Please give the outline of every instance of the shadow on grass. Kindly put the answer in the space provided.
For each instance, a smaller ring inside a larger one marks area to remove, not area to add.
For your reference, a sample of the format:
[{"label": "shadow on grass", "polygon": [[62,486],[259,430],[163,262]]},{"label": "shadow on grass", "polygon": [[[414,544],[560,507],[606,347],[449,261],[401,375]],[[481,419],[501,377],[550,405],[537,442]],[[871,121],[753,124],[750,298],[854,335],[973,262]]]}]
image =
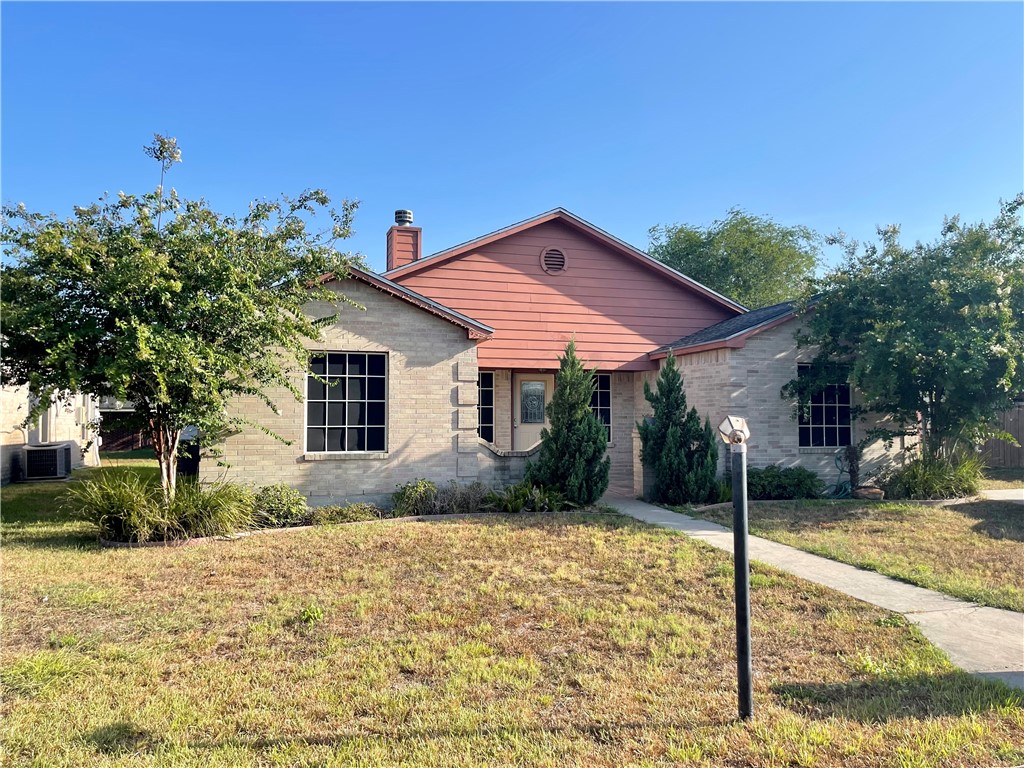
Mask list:
[{"label": "shadow on grass", "polygon": [[[754,501],[749,504],[749,516],[751,527],[763,532],[789,532],[798,533],[805,530],[817,530],[842,522],[860,519],[883,519],[895,513],[881,512],[868,502],[849,500],[838,501],[828,500],[800,500],[796,501]],[[731,528],[733,521],[733,509],[722,507],[680,511]]]},{"label": "shadow on grass", "polygon": [[390,731],[373,729],[353,732],[269,738],[229,738],[217,740],[190,742],[187,746],[194,749],[213,750],[227,747],[252,749],[259,751],[292,746],[313,746],[336,747],[351,743],[365,743],[368,738],[375,738],[389,743],[450,738],[474,738],[487,737],[514,738],[538,734],[577,734],[588,738],[599,745],[616,745],[642,731],[686,731],[691,729],[725,727],[738,722],[734,717],[724,716],[722,718],[674,722],[584,723],[566,726],[552,725],[534,725],[454,728],[412,728]]},{"label": "shadow on grass", "polygon": [[116,755],[131,752],[150,751],[154,745],[152,735],[147,731],[128,721],[117,721],[97,728],[88,735],[87,740],[93,744],[98,751],[107,754]]},{"label": "shadow on grass", "polygon": [[1024,692],[1013,689],[998,679],[980,679],[960,670],[938,675],[923,674],[906,677],[890,677],[873,680],[842,683],[789,683],[772,686],[771,690],[788,706],[807,716],[823,719],[836,717],[870,723],[903,718],[924,718],[976,714],[997,709],[1018,708],[1024,705]]},{"label": "shadow on grass", "polygon": [[425,516],[418,522],[429,523],[456,523],[471,524],[488,527],[531,527],[543,524],[553,529],[579,526],[600,527],[611,530],[629,529],[651,534],[651,529],[649,525],[631,517],[617,513],[593,512],[515,513],[481,512],[463,516],[449,515],[435,515]]},{"label": "shadow on grass", "polygon": [[1008,501],[983,500],[952,505],[947,508],[979,521],[972,527],[975,532],[993,539],[1008,539],[1024,543],[1024,506]]}]

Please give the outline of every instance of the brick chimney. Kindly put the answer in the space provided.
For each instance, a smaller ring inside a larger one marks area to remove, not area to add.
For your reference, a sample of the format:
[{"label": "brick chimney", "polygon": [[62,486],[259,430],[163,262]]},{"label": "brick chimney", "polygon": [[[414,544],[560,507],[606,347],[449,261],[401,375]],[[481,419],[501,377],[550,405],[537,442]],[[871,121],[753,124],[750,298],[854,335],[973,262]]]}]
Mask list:
[{"label": "brick chimney", "polygon": [[413,227],[413,214],[411,210],[395,210],[395,224],[387,231],[386,266],[388,271],[405,265],[421,258],[422,254],[421,235],[422,229],[418,227]]}]

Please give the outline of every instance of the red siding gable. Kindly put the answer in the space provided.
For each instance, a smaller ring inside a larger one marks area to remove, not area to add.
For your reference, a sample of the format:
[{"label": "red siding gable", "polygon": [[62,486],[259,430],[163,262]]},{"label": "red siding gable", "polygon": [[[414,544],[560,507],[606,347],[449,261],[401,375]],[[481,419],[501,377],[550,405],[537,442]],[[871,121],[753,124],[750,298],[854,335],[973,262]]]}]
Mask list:
[{"label": "red siding gable", "polygon": [[[416,271],[388,275],[396,282],[496,329],[492,337],[478,346],[479,365],[484,368],[557,368],[557,357],[574,335],[581,358],[602,370],[639,370],[652,368],[647,352],[735,315],[740,312],[641,263],[562,221],[550,220],[483,244],[453,258],[422,261]],[[541,268],[541,254],[546,247],[558,247],[567,257],[566,271],[551,275]]]}]

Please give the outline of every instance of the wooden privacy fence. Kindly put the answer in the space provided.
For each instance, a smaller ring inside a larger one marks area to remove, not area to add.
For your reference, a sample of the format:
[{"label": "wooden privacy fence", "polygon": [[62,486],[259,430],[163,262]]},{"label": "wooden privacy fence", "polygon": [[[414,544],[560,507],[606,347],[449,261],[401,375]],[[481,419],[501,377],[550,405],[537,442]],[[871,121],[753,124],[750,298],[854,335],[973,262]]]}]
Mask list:
[{"label": "wooden privacy fence", "polygon": [[[1013,468],[1024,467],[1024,447],[1016,446],[1004,440],[993,439],[988,441],[983,448],[983,453],[986,457],[988,465],[992,467]],[[1017,402],[1014,407],[1003,413],[997,423],[998,427],[1014,436],[1018,442],[1024,444],[1024,402]]]}]

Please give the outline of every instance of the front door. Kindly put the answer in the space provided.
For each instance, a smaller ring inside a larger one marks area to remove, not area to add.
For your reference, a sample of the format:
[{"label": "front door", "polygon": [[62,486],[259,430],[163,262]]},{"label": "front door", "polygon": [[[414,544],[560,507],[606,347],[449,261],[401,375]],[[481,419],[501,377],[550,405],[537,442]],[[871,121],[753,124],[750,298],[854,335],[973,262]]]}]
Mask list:
[{"label": "front door", "polygon": [[513,450],[526,450],[540,441],[542,428],[549,425],[546,412],[546,407],[552,396],[555,378],[553,374],[538,374],[516,373],[513,376]]}]

